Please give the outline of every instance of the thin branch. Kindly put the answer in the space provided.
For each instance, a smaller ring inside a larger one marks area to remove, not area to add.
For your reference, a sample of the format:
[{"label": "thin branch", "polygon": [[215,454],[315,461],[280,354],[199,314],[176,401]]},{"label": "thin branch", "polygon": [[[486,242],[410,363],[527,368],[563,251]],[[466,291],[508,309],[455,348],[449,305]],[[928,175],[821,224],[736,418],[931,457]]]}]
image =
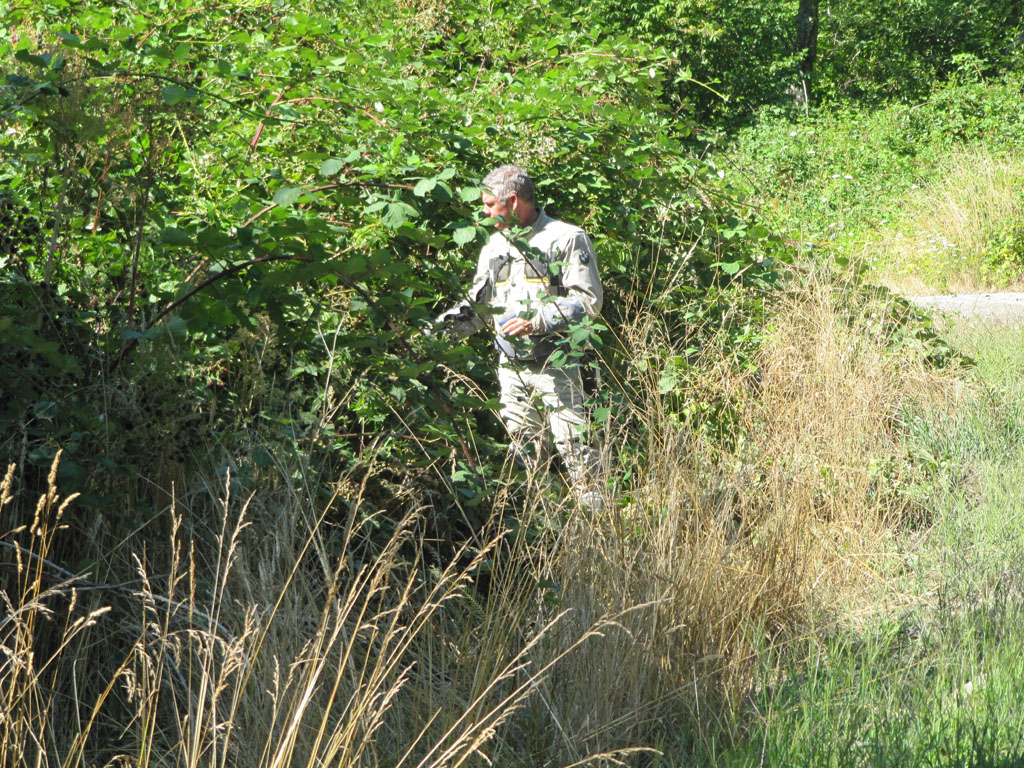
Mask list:
[{"label": "thin branch", "polygon": [[134,317],[137,294],[137,287],[138,267],[147,216],[151,190],[155,182],[152,165],[154,152],[152,123],[150,120],[148,125],[149,153],[146,163],[146,183],[144,188],[141,212],[138,216],[135,242],[133,250],[130,277],[129,305],[126,324],[130,326]]},{"label": "thin branch", "polygon": [[108,172],[111,154],[111,148],[108,146],[106,153],[104,165],[103,169],[97,183],[98,192],[93,224],[92,231],[93,236],[97,233],[99,220],[104,193],[103,184],[106,178]]},{"label": "thin branch", "polygon": [[[264,126],[264,121],[261,120],[250,143],[248,152],[251,154],[257,146],[261,136]],[[277,94],[274,101],[266,110],[266,116],[270,117],[272,108],[281,102],[284,93],[282,92]]]},{"label": "thin branch", "polygon": [[64,157],[64,145],[60,138],[59,133],[55,136],[54,147],[54,152],[61,175],[60,189],[58,195],[58,203],[50,239],[49,250],[45,270],[45,280],[48,284],[51,280],[59,234],[63,223],[64,212],[66,203],[67,179],[69,172],[70,164]]},{"label": "thin branch", "polygon": [[[173,310],[202,290],[217,281],[259,264],[273,261],[288,260],[311,262],[311,258],[292,255],[273,255],[258,258],[231,266],[203,281],[181,296],[168,304],[165,308],[155,315],[150,324],[151,327]],[[138,337],[128,339],[110,370],[116,369],[130,350],[134,348],[138,341]]]}]

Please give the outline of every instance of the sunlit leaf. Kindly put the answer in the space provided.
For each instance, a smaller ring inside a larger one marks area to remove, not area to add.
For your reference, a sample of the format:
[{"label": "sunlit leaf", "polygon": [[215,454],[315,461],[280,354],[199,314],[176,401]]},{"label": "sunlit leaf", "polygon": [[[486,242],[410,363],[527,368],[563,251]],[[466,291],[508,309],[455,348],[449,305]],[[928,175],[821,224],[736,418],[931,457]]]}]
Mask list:
[{"label": "sunlit leaf", "polygon": [[301,187],[283,187],[276,192],[273,197],[273,202],[282,207],[287,207],[292,205],[301,197],[305,190]]},{"label": "sunlit leaf", "polygon": [[323,161],[320,168],[320,175],[324,177],[331,177],[339,173],[344,166],[343,162],[339,159],[335,158],[330,158]]},{"label": "sunlit leaf", "polygon": [[453,241],[460,246],[464,246],[474,241],[477,233],[477,228],[472,225],[466,225],[456,229],[453,234]]},{"label": "sunlit leaf", "polygon": [[433,178],[423,178],[415,186],[413,192],[416,196],[421,197],[425,196],[433,190],[437,184],[437,180]]},{"label": "sunlit leaf", "polygon": [[172,106],[178,104],[186,99],[188,90],[176,84],[168,84],[161,89],[161,94],[165,103]]},{"label": "sunlit leaf", "polygon": [[406,203],[398,202],[392,202],[387,205],[387,209],[382,219],[383,223],[391,229],[397,229],[409,220],[418,216],[416,209]]}]

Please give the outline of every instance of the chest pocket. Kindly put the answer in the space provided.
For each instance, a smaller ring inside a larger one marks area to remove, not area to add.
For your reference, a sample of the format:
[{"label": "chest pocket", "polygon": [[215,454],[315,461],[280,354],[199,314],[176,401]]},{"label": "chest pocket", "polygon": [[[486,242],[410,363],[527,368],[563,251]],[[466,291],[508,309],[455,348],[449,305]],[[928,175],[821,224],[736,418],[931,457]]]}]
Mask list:
[{"label": "chest pocket", "polygon": [[512,259],[511,255],[505,255],[495,271],[494,275],[495,283],[505,283],[510,279],[511,269],[511,263]]},{"label": "chest pocket", "polygon": [[551,280],[551,275],[546,262],[533,258],[526,258],[524,268],[524,276],[527,282],[548,284]]},{"label": "chest pocket", "polygon": [[522,267],[521,274],[516,280],[523,280],[536,288],[542,286],[548,289],[551,294],[558,296],[565,295],[561,274],[552,274],[548,261],[559,261],[557,254],[547,254],[545,258],[522,257],[517,253],[507,253],[498,260],[496,266],[492,266],[492,273],[495,286],[507,284],[519,270],[515,268],[515,261],[517,257],[522,259]]},{"label": "chest pocket", "polygon": [[[564,296],[568,294],[563,286],[562,274],[561,257],[557,254],[547,254],[547,260],[543,261],[535,258],[527,260],[525,267],[525,279],[530,283],[545,285],[550,294],[556,296]],[[560,263],[555,268],[550,267],[555,263]]]}]

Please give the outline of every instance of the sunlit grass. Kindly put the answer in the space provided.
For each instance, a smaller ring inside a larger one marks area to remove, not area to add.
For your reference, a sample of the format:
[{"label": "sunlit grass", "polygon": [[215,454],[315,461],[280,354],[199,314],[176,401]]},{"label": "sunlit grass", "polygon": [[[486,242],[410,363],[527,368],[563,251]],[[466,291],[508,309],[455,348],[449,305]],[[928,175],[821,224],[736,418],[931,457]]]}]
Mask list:
[{"label": "sunlit grass", "polygon": [[908,451],[928,459],[923,473],[912,480],[932,516],[927,527],[900,541],[898,567],[889,569],[871,604],[876,610],[864,621],[821,627],[805,636],[801,652],[787,657],[762,654],[764,686],[754,696],[755,715],[738,747],[718,754],[719,765],[891,766],[896,765],[1019,765],[1024,759],[1024,507],[1019,490],[1024,479],[1024,391],[1019,374],[1023,362],[1021,329],[962,322],[945,330],[950,338],[978,361],[965,386],[947,390],[944,397],[907,411]]},{"label": "sunlit grass", "polygon": [[[249,497],[197,495],[175,501],[166,543],[98,542],[97,560],[135,552],[117,583],[63,570],[50,557],[62,525],[56,475],[30,526],[6,481],[2,531],[6,615],[2,628],[3,764],[180,766],[453,765],[693,764],[700,759],[839,761],[847,754],[924,754],[956,728],[995,724],[978,742],[988,755],[1006,753],[1020,640],[1009,630],[1017,614],[987,611],[1017,583],[1004,578],[1024,539],[996,517],[1016,509],[1019,361],[1008,341],[998,354],[977,337],[980,380],[928,370],[919,351],[879,321],[890,309],[829,277],[806,273],[774,308],[755,365],[741,364],[726,345],[710,342],[666,384],[660,361],[688,356],[650,314],[618,330],[629,359],[615,385],[628,395],[605,429],[611,503],[600,514],[585,514],[551,483],[523,485],[499,478],[493,519],[444,562],[425,544],[422,508],[385,521],[364,495],[363,468],[337,480],[351,495],[329,525],[319,503],[268,473]],[[394,526],[371,543],[359,533],[378,522]],[[830,727],[848,740],[826,749],[820,737]],[[914,743],[885,746],[897,734],[913,734]],[[966,685],[981,696],[961,701]]]},{"label": "sunlit grass", "polygon": [[1024,161],[1016,154],[996,155],[982,148],[953,150],[934,182],[914,190],[907,197],[898,216],[878,229],[860,237],[853,253],[868,267],[870,278],[906,295],[959,292],[1019,287],[1024,268]]}]

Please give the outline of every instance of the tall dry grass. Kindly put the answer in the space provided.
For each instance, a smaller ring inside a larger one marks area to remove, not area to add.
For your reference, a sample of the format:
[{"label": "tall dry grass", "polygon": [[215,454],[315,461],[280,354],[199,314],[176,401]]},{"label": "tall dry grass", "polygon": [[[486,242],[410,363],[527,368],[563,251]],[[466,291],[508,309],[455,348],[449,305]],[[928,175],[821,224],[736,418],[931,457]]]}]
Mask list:
[{"label": "tall dry grass", "polygon": [[1017,154],[996,154],[982,147],[954,149],[934,182],[913,190],[908,196],[897,220],[887,223],[863,247],[861,257],[879,281],[904,295],[927,294],[938,292],[968,292],[1020,286],[1023,254],[1012,255],[1013,240],[1024,227],[1024,160]]},{"label": "tall dry grass", "polygon": [[[622,743],[660,746],[678,756],[699,752],[737,728],[750,694],[765,683],[756,679],[758,654],[778,651],[835,621],[852,621],[871,609],[881,574],[914,510],[874,469],[900,453],[902,407],[945,384],[925,369],[915,352],[894,342],[881,319],[888,311],[880,302],[851,307],[849,292],[826,279],[812,279],[777,305],[755,372],[746,372],[721,348],[708,349],[693,364],[678,396],[729,403],[734,432],[724,442],[697,417],[678,414],[723,413],[670,399],[648,362],[654,352],[673,348],[656,318],[643,318],[623,331],[622,348],[636,355],[622,388],[633,390],[639,413],[619,414],[620,431],[612,427],[607,446],[612,453],[634,454],[636,435],[646,438],[626,504],[594,517],[572,516],[545,566],[559,587],[559,606],[570,611],[540,646],[554,650],[608,616],[615,620],[554,669],[527,705],[560,736],[538,764],[559,765]],[[624,428],[628,417],[640,418],[643,429]]]},{"label": "tall dry grass", "polygon": [[[851,306],[848,293],[826,279],[809,279],[779,304],[753,372],[733,360],[727,347],[710,344],[667,394],[651,361],[671,356],[675,343],[649,314],[619,332],[631,359],[618,386],[630,393],[631,409],[614,414],[604,444],[618,499],[598,514],[585,514],[543,484],[503,484],[491,524],[447,563],[426,557],[422,509],[410,508],[382,548],[370,550],[360,536],[367,476],[352,474],[338,483],[354,492],[344,528],[329,527],[313,502],[289,484],[268,482],[259,494],[239,500],[223,490],[212,509],[176,499],[169,541],[160,550],[136,551],[134,579],[110,584],[63,570],[48,557],[69,500],[59,498],[55,473],[30,525],[17,525],[10,471],[4,484],[0,551],[5,609],[0,630],[0,760],[4,765],[265,766],[639,765],[655,748],[683,762],[737,729],[751,693],[760,687],[758,654],[778,651],[830,620],[868,609],[876,578],[908,509],[871,471],[879,458],[899,453],[902,406],[940,384],[870,316],[886,312],[879,304]],[[695,406],[727,403],[729,436],[710,427],[725,411]],[[631,456],[631,480],[622,480],[619,456]],[[513,505],[520,522],[511,531],[502,521]],[[486,563],[490,589],[476,586]]]},{"label": "tall dry grass", "polygon": [[[294,515],[300,504],[271,509],[225,495],[221,502],[221,526],[207,547],[193,538],[178,513],[165,560],[136,556],[137,578],[130,583],[103,584],[66,572],[46,557],[68,502],[57,495],[55,461],[50,492],[40,502],[33,524],[4,529],[4,618],[0,629],[2,713],[0,760],[4,765],[78,766],[99,764],[208,766],[365,765],[460,765],[485,752],[496,730],[521,703],[530,687],[517,677],[530,667],[529,652],[546,628],[531,626],[530,638],[515,642],[525,617],[504,611],[502,623],[490,616],[492,628],[506,639],[495,651],[479,657],[478,602],[467,592],[471,575],[498,539],[469,556],[435,568],[423,562],[415,510],[405,517],[383,549],[370,558],[354,543],[352,525],[342,533],[341,558],[330,558],[322,548],[321,522]],[[11,504],[12,467],[3,486],[4,507]],[[274,536],[255,528],[273,525]]]}]

